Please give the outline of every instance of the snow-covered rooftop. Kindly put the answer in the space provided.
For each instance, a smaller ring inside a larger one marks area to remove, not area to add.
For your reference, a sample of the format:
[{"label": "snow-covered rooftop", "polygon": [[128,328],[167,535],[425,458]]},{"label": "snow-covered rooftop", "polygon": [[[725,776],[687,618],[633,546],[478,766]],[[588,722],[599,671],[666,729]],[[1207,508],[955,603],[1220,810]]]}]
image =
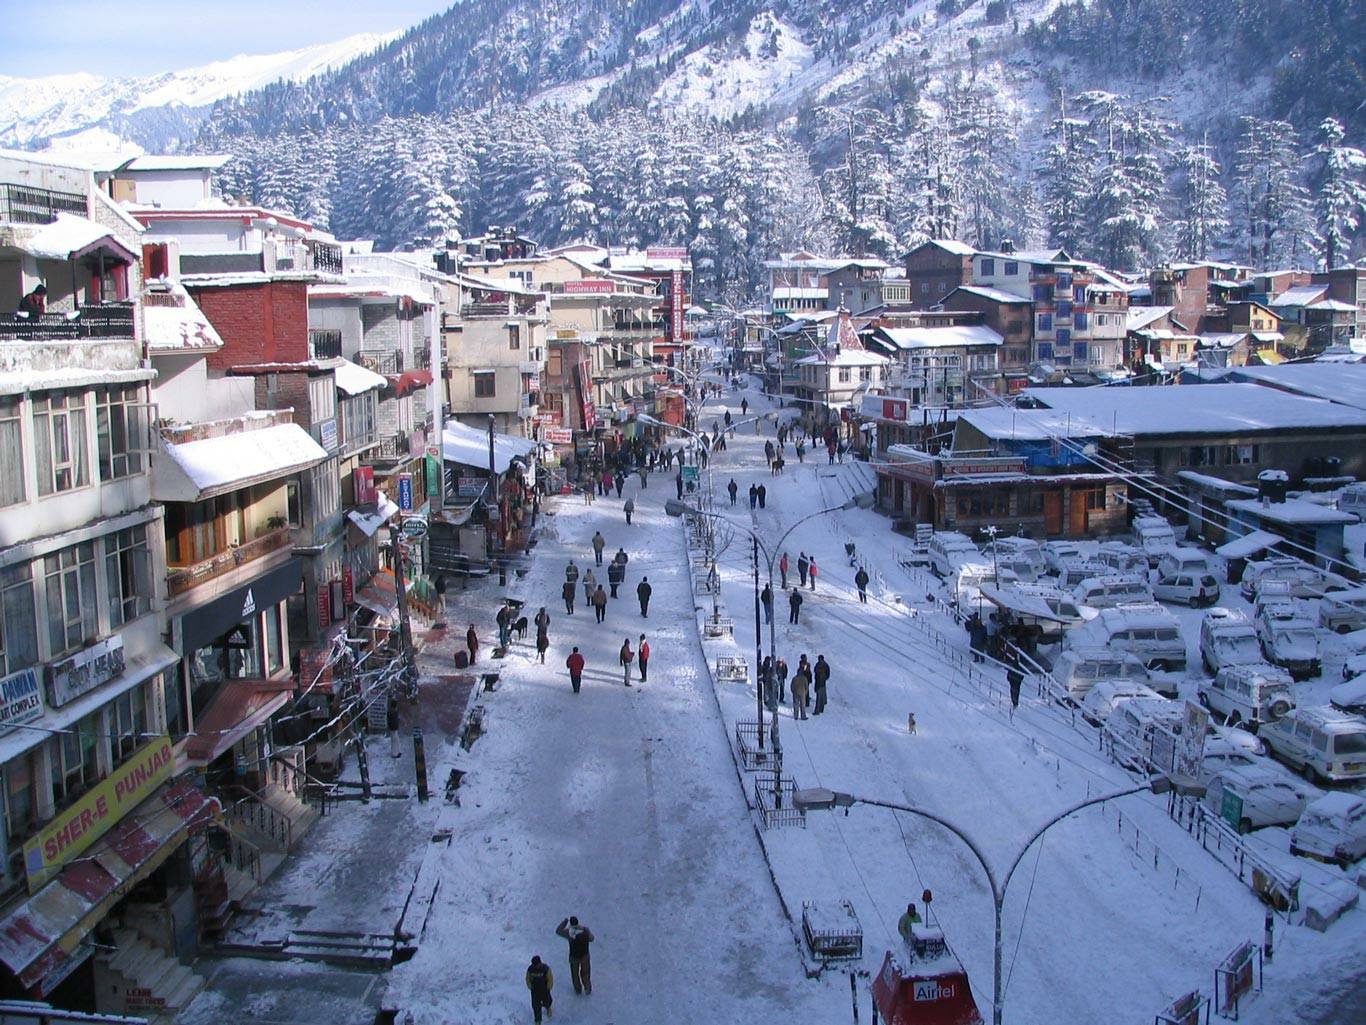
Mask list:
[{"label": "snow-covered rooftop", "polygon": [[819,350],[811,355],[796,361],[796,365],[864,366],[876,366],[889,362],[887,357],[861,349],[842,349],[836,353],[825,350]]},{"label": "snow-covered rooftop", "polygon": [[55,221],[26,233],[17,243],[23,250],[40,259],[67,260],[74,253],[79,253],[102,243],[132,258],[132,254],[115,238],[107,227],[85,217],[59,212]]},{"label": "snow-covered rooftop", "polygon": [[181,443],[163,443],[166,458],[154,460],[154,497],[161,501],[195,502],[303,470],[326,458],[327,452],[299,425],[290,422],[253,428],[251,418],[243,418],[244,430]]},{"label": "snow-covered rooftop", "polygon": [[945,297],[941,305],[947,306],[951,301],[954,295],[960,292],[975,295],[996,302],[1003,303],[1026,304],[1032,302],[1029,299],[1003,290],[986,286],[974,285],[962,285]]},{"label": "snow-covered rooftop", "polygon": [[1291,525],[1318,524],[1323,525],[1357,523],[1357,517],[1313,502],[1291,498],[1281,502],[1271,502],[1265,505],[1257,498],[1228,500],[1225,507],[1252,514],[1258,520]]},{"label": "snow-covered rooftop", "polygon": [[1235,379],[1366,410],[1366,366],[1314,362],[1283,364],[1278,366],[1242,367],[1233,369],[1232,375]]},{"label": "snow-covered rooftop", "polygon": [[224,166],[233,158],[229,155],[145,155],[135,157],[124,164],[121,170],[132,171],[215,170]]},{"label": "snow-covered rooftop", "polygon": [[1133,331],[1144,328],[1172,312],[1175,307],[1167,306],[1131,306],[1128,311],[1126,323],[1126,330]]},{"label": "snow-covered rooftop", "polygon": [[336,387],[352,397],[374,389],[380,389],[386,386],[388,380],[381,375],[342,358],[335,369],[335,379]]},{"label": "snow-covered rooftop", "polygon": [[1269,305],[1273,307],[1300,307],[1309,305],[1324,297],[1328,290],[1328,285],[1298,285],[1290,288],[1269,300]]},{"label": "snow-covered rooftop", "polygon": [[[444,461],[487,470],[489,462],[489,437],[488,432],[471,427],[454,420],[448,422],[443,430],[442,445]],[[506,472],[514,459],[525,459],[538,447],[535,441],[503,434],[494,433],[494,470],[500,474]]]},{"label": "snow-covered rooftop", "polygon": [[178,285],[170,292],[181,300],[175,305],[145,302],[143,306],[143,338],[149,349],[155,352],[214,350],[221,348],[224,342],[216,329],[185,290]]},{"label": "snow-covered rooftop", "polygon": [[999,346],[1002,342],[1002,336],[994,330],[984,325],[952,325],[940,327],[910,328],[883,328],[880,333],[899,349],[906,350],[981,345]]},{"label": "snow-covered rooftop", "polygon": [[994,440],[1040,441],[1055,438],[1087,439],[1109,436],[1114,432],[1088,416],[1070,415],[1046,409],[1024,409],[1000,407],[963,410],[959,415],[959,420],[967,423],[987,438]]}]

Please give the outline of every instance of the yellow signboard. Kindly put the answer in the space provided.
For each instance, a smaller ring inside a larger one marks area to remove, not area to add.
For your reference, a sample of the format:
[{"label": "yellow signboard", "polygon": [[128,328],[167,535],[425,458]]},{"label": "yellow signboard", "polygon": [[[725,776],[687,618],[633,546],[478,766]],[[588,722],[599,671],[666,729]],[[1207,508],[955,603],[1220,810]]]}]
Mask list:
[{"label": "yellow signboard", "polygon": [[87,849],[171,775],[173,759],[170,737],[162,736],[154,739],[136,751],[134,755],[74,804],[61,812],[41,831],[24,845],[25,863],[30,892],[34,892],[58,872],[63,865]]}]

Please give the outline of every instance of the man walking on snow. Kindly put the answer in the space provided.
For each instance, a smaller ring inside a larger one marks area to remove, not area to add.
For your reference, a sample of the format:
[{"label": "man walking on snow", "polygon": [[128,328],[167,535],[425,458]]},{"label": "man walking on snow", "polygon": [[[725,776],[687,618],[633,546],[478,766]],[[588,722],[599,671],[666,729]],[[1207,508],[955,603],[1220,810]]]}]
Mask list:
[{"label": "man walking on snow", "polygon": [[570,675],[570,680],[574,694],[580,692],[582,674],[586,661],[576,645],[566,660],[566,666]]},{"label": "man walking on snow", "polygon": [[575,594],[576,592],[575,585],[572,581],[566,580],[562,587],[562,599],[564,600],[567,614],[572,615],[574,610]]},{"label": "man walking on snow", "polygon": [[788,554],[784,551],[779,562],[779,566],[781,577],[781,588],[787,590],[787,577],[789,566]]},{"label": "man walking on snow", "polygon": [[797,588],[793,588],[789,597],[789,604],[790,610],[789,623],[795,625],[799,624],[799,613],[803,598],[801,591]]},{"label": "man walking on snow", "polygon": [[751,484],[748,492],[750,507],[751,510],[756,509],[758,498],[758,489],[755,484]]},{"label": "man walking on snow", "polygon": [[603,551],[605,547],[605,540],[599,530],[593,536],[591,544],[594,551],[596,564],[600,566],[602,562]]},{"label": "man walking on snow", "polygon": [[637,593],[640,605],[641,615],[644,619],[648,617],[648,606],[652,592],[652,588],[648,581],[648,577],[644,577],[637,588]]},{"label": "man walking on snow", "polygon": [[631,667],[635,657],[629,642],[629,638],[626,638],[619,652],[619,661],[623,668],[623,682],[626,687],[631,687],[630,678]]},{"label": "man walking on snow", "polygon": [[600,624],[605,621],[605,613],[607,605],[607,593],[600,584],[595,591],[592,598],[592,603],[596,616],[596,622]]},{"label": "man walking on snow", "polygon": [[763,608],[765,623],[771,623],[773,611],[773,595],[770,585],[765,584],[760,596],[761,604]]},{"label": "man walking on snow", "polygon": [[556,934],[567,940],[571,980],[576,994],[591,994],[591,969],[589,945],[595,940],[591,930],[581,925],[574,915],[562,921],[556,929]]},{"label": "man walking on snow", "polygon": [[479,647],[479,639],[474,625],[472,622],[468,628],[466,636],[466,643],[469,655],[469,662],[471,666],[475,664]]},{"label": "man walking on snow", "polygon": [[550,619],[545,607],[541,607],[534,620],[537,631],[536,644],[540,664],[545,664],[545,655],[549,645],[548,634]]},{"label": "man walking on snow", "polygon": [[810,589],[814,592],[816,589],[816,584],[818,572],[816,561],[814,555],[809,559],[808,573],[810,584]]},{"label": "man walking on snow", "polygon": [[633,498],[627,498],[623,506],[623,509],[627,525],[631,525],[631,519],[635,509],[635,504]]},{"label": "man walking on snow", "polygon": [[730,505],[735,507],[737,498],[738,486],[733,477],[728,484],[727,489],[730,499]]},{"label": "man walking on snow", "polygon": [[650,647],[645,635],[641,634],[639,638],[637,650],[637,660],[640,676],[640,683],[647,682],[648,663],[650,656]]},{"label": "man walking on snow", "polygon": [[860,567],[854,579],[858,592],[860,602],[866,604],[867,600],[866,589],[869,582],[869,576],[864,568]]},{"label": "man walking on snow", "polygon": [[818,655],[813,674],[815,689],[816,705],[812,714],[817,715],[822,714],[825,708],[827,699],[827,685],[830,673],[830,668],[823,655]]},{"label": "man walking on snow", "polygon": [[549,966],[542,961],[539,956],[534,956],[525,974],[525,982],[530,992],[534,1020],[537,1024],[542,1022],[542,1008],[548,1015],[552,1015],[551,1007],[552,1003],[553,974]]}]

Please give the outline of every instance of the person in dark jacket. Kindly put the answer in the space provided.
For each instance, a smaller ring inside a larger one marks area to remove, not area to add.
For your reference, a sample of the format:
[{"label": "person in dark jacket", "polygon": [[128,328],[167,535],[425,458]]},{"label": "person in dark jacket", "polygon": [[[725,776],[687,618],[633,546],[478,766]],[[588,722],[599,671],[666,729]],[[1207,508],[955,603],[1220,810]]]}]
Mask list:
[{"label": "person in dark jacket", "polygon": [[569,672],[571,685],[575,694],[580,692],[582,675],[585,664],[584,656],[580,652],[576,645],[566,660],[566,666]]},{"label": "person in dark jacket", "polygon": [[605,589],[600,584],[594,592],[591,601],[596,617],[596,622],[601,623],[605,621],[605,613],[607,605],[607,594]]},{"label": "person in dark jacket", "polygon": [[755,484],[751,484],[748,493],[749,501],[751,510],[753,510],[757,507],[758,497],[758,489]]},{"label": "person in dark jacket", "polygon": [[764,619],[765,623],[771,623],[773,614],[773,593],[770,585],[765,584],[760,596],[760,600],[764,613]]},{"label": "person in dark jacket", "polygon": [[855,575],[854,581],[858,591],[859,599],[861,603],[867,603],[867,596],[866,591],[869,580],[869,576],[864,568],[861,566]]},{"label": "person in dark jacket", "polygon": [[730,499],[731,506],[734,506],[736,503],[738,488],[736,481],[732,478],[728,484],[727,489]]},{"label": "person in dark jacket", "polygon": [[639,600],[642,617],[648,617],[648,606],[652,592],[652,588],[648,581],[648,577],[644,577],[637,588],[637,595]]},{"label": "person in dark jacket", "polygon": [[766,500],[766,485],[759,484],[756,490],[759,508],[765,508]]},{"label": "person in dark jacket", "polygon": [[565,575],[566,581],[572,584],[578,583],[579,575],[579,569],[571,558],[565,570]]},{"label": "person in dark jacket", "polygon": [[742,400],[741,406],[742,416],[747,415],[748,407],[748,403],[747,398]]},{"label": "person in dark jacket", "polygon": [[553,980],[553,974],[549,966],[542,961],[539,956],[533,956],[525,975],[526,985],[530,992],[534,1020],[537,1024],[542,1022],[542,1009],[551,1016]]},{"label": "person in dark jacket", "polygon": [[562,595],[566,608],[566,613],[572,616],[574,609],[576,590],[574,582],[566,580],[562,586]]},{"label": "person in dark jacket", "polygon": [[799,618],[800,608],[803,601],[803,597],[800,589],[795,588],[790,592],[789,599],[789,623],[794,625],[799,624]]},{"label": "person in dark jacket", "polygon": [[978,615],[974,613],[967,621],[967,625],[973,662],[983,662],[983,652],[987,646],[988,634],[986,626]]},{"label": "person in dark jacket", "polygon": [[675,478],[677,499],[681,500],[683,496],[684,484],[681,469],[676,474]]},{"label": "person in dark jacket", "polygon": [[830,673],[830,668],[823,655],[819,655],[814,667],[813,676],[816,703],[812,715],[822,714],[825,708],[827,699],[827,685]]},{"label": "person in dark jacket", "polygon": [[18,312],[30,318],[37,318],[46,312],[47,287],[40,282],[34,289],[22,297],[18,305]]},{"label": "person in dark jacket", "polygon": [[601,565],[603,560],[602,558],[605,545],[605,540],[600,531],[596,531],[592,538],[591,543],[594,553],[596,564]]},{"label": "person in dark jacket", "polygon": [[610,598],[618,598],[618,588],[624,580],[625,568],[624,564],[614,560],[608,567],[607,574],[608,583],[610,590]]},{"label": "person in dark jacket", "polygon": [[1012,709],[1018,708],[1021,689],[1024,677],[1018,657],[1011,655],[1009,665],[1006,673]]},{"label": "person in dark jacket", "polygon": [[466,644],[469,655],[469,662],[471,666],[476,662],[477,654],[479,647],[479,641],[475,626],[471,623],[468,628],[466,636]]},{"label": "person in dark jacket", "polygon": [[630,678],[631,667],[634,661],[635,657],[630,645],[629,638],[625,638],[622,646],[619,650],[619,663],[623,669],[623,682],[626,687],[631,687]]},{"label": "person in dark jacket", "polygon": [[635,504],[633,499],[628,497],[623,505],[623,509],[627,525],[630,525],[635,508]]},{"label": "person in dark jacket", "polygon": [[788,554],[784,551],[779,562],[779,566],[781,577],[781,588],[787,590],[787,576],[789,569],[789,563]]},{"label": "person in dark jacket", "polygon": [[789,668],[785,660],[780,657],[775,662],[775,672],[777,684],[778,698],[780,702],[785,700],[785,693],[786,683],[789,673]]},{"label": "person in dark jacket", "polygon": [[640,682],[645,683],[647,680],[648,664],[651,652],[649,644],[645,634],[640,634],[637,649],[637,660],[640,676]]},{"label": "person in dark jacket", "polygon": [[571,980],[576,994],[592,994],[591,980],[590,945],[595,938],[587,927],[581,925],[575,915],[561,921],[555,932],[567,941]]},{"label": "person in dark jacket", "polygon": [[536,647],[538,655],[538,659],[541,664],[545,664],[545,656],[549,645],[548,630],[551,620],[545,608],[541,607],[534,620],[536,628]]},{"label": "person in dark jacket", "polygon": [[807,587],[807,578],[809,566],[809,562],[808,558],[804,552],[800,553],[797,565],[799,577],[800,587]]},{"label": "person in dark jacket", "polygon": [[804,665],[799,665],[797,672],[793,676],[791,687],[791,694],[794,719],[808,719],[806,708],[809,698],[810,677]]},{"label": "person in dark jacket", "polygon": [[499,645],[505,648],[509,647],[511,642],[511,626],[513,619],[513,609],[505,603],[499,610],[495,618],[498,631]]}]

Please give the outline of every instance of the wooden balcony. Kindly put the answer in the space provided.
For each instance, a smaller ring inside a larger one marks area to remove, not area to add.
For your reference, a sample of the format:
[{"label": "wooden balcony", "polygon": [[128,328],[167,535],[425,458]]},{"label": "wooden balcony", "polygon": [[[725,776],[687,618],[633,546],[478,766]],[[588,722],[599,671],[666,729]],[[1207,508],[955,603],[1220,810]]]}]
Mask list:
[{"label": "wooden balcony", "polygon": [[287,526],[271,530],[250,541],[190,565],[170,568],[167,576],[169,597],[173,598],[190,590],[202,583],[215,578],[291,544],[294,532],[293,528]]}]

